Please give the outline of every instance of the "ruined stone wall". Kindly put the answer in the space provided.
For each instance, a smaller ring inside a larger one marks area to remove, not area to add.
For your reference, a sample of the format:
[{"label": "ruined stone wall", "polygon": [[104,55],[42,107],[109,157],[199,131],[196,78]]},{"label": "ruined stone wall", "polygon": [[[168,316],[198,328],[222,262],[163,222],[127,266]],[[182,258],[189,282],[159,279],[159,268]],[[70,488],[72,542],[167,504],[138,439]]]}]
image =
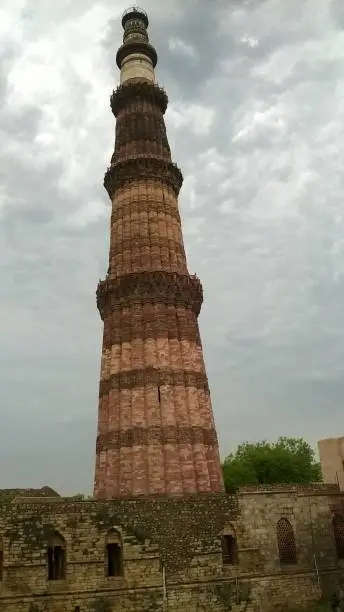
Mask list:
[{"label": "ruined stone wall", "polygon": [[[202,611],[225,612],[285,610],[287,603],[306,604],[318,600],[323,591],[326,597],[344,575],[336,554],[331,518],[334,511],[344,508],[344,497],[333,490],[323,488],[307,489],[293,488],[273,490],[244,489],[235,497],[220,495],[189,496],[182,499],[164,497],[134,500],[74,502],[62,499],[17,499],[0,505],[0,535],[3,551],[3,571],[0,583],[0,612],[130,612],[138,611],[198,612]],[[47,570],[47,545],[55,531],[64,539],[66,552],[66,574],[63,580],[49,581]],[[275,526],[282,517],[287,518],[294,529],[297,557],[296,565],[281,566]],[[106,577],[106,549],[107,535],[112,528],[116,529],[122,538],[124,565],[123,577]],[[231,534],[237,541],[237,563],[223,564],[221,534]],[[163,608],[166,594],[168,607]]]},{"label": "ruined stone wall", "polygon": [[[161,573],[157,546],[149,543],[130,525],[122,526],[107,505],[84,502],[73,503],[64,501],[53,502],[26,500],[26,502],[1,507],[0,530],[3,539],[4,563],[3,579],[0,583],[0,610],[6,612],[44,612],[68,612],[106,612],[112,610],[128,611],[141,609],[154,610],[153,604],[161,598]],[[51,534],[56,531],[64,538],[66,546],[66,575],[64,580],[48,581],[47,547]],[[119,531],[122,539],[124,562],[124,577],[106,577],[106,538],[111,526]],[[128,588],[133,589],[132,593],[128,593]]]},{"label": "ruined stone wall", "polygon": [[[344,576],[343,569],[343,561],[337,558],[332,521],[334,509],[341,504],[342,497],[336,486],[318,485],[293,487],[280,485],[273,487],[247,487],[241,490],[239,498],[239,518],[235,526],[238,540],[238,548],[240,576],[256,574],[254,596],[262,605],[262,610],[277,609],[284,609],[286,596],[289,602],[304,603],[315,601],[321,596],[328,597],[334,588]],[[287,519],[292,527],[295,537],[297,563],[283,565],[280,561],[277,533],[277,523],[282,518]]]}]

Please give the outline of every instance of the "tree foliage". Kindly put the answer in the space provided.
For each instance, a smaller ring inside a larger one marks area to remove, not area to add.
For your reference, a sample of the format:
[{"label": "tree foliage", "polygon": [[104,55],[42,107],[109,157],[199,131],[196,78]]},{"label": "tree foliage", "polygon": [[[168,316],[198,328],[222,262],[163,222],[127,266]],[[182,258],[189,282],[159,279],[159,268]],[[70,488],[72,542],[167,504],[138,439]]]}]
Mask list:
[{"label": "tree foliage", "polygon": [[246,442],[238,446],[236,452],[227,456],[223,464],[223,471],[226,490],[230,492],[235,491],[239,486],[252,485],[286,483],[292,484],[317,482],[321,481],[321,474],[320,465],[315,459],[315,453],[309,444],[301,438],[280,437],[276,442],[263,441],[255,443]]}]

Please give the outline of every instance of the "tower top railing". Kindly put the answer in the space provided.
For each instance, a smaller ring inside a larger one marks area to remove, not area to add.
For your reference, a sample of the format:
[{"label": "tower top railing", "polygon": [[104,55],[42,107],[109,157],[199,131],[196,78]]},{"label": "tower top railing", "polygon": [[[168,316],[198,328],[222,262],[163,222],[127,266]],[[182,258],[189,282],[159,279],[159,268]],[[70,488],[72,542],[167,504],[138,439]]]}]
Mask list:
[{"label": "tower top railing", "polygon": [[142,20],[145,24],[146,28],[148,28],[149,22],[147,13],[141,8],[138,6],[132,6],[125,10],[123,14],[122,15],[122,26],[124,30],[126,23],[131,19],[133,19],[137,18]]}]

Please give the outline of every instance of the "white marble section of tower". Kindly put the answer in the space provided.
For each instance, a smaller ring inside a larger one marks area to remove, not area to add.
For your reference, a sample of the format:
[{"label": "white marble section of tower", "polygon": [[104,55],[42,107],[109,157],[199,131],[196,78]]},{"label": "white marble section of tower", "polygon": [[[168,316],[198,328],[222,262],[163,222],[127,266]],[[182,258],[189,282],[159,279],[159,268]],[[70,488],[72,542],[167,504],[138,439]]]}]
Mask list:
[{"label": "white marble section of tower", "polygon": [[154,70],[156,63],[156,50],[150,45],[147,30],[149,24],[147,14],[143,10],[138,7],[132,7],[125,12],[122,19],[122,25],[124,30],[123,39],[123,44],[120,48],[117,54],[117,64],[120,69],[120,83],[123,84],[131,80],[141,80],[155,83],[155,74]]}]

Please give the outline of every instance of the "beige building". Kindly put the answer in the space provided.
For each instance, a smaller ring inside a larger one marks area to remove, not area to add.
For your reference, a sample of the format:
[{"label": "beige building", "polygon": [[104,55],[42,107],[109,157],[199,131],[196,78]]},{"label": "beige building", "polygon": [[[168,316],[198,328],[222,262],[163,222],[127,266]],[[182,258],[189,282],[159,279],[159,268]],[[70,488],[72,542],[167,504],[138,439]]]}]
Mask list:
[{"label": "beige building", "polygon": [[337,483],[341,491],[344,491],[344,437],[337,438],[331,438],[323,439],[318,442],[318,446],[320,458],[322,474],[324,483]]}]

